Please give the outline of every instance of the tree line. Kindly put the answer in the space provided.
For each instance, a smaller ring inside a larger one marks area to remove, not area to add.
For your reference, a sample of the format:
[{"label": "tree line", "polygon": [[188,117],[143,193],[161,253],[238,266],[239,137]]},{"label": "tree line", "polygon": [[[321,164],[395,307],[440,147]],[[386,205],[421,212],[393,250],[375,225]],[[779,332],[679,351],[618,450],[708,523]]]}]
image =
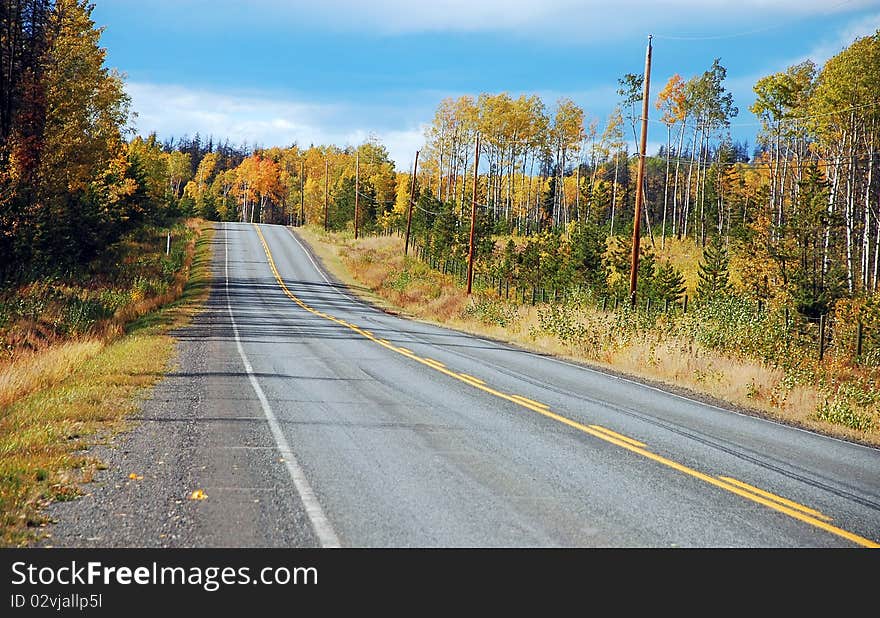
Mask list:
[{"label": "tree line", "polygon": [[[627,147],[638,138],[642,76],[628,73],[618,80],[619,104],[604,121],[593,117],[567,97],[549,106],[536,95],[483,94],[442,100],[426,132],[415,183],[411,173],[398,172],[378,137],[356,146],[317,145],[262,148],[196,137],[160,140],[157,135],[133,136],[122,75],[104,66],[105,52],[86,0],[0,0],[0,279],[7,281],[76,269],[141,221],[178,216],[201,216],[208,219],[296,224],[315,223],[337,230],[358,226],[362,231],[402,229],[413,204],[412,233],[419,244],[437,256],[461,257],[469,229],[475,142],[479,136],[477,250],[484,269],[520,268],[525,278],[549,272],[558,256],[569,256],[566,276],[573,284],[611,282],[627,277],[625,259],[634,208],[637,157]],[[761,121],[754,149],[730,139],[731,125],[739,111],[725,86],[726,70],[719,59],[690,79],[674,74],[652,101],[666,136],[664,145],[646,160],[644,266],[664,275],[669,289],[678,289],[675,267],[653,258],[672,239],[687,239],[724,257],[730,252],[750,257],[740,265],[741,292],[764,302],[786,300],[811,317],[828,311],[838,298],[874,295],[880,281],[880,172],[876,168],[880,126],[880,32],[859,39],[820,67],[809,61],[757,80],[752,110]]]},{"label": "tree line", "polygon": [[[741,263],[742,292],[763,302],[787,301],[812,318],[826,312],[838,298],[874,295],[880,283],[880,185],[876,168],[880,118],[880,31],[858,40],[819,67],[809,60],[759,80],[754,86],[756,101],[750,109],[761,120],[754,151],[731,139],[730,127],[739,111],[725,86],[726,70],[717,58],[704,72],[686,79],[674,74],[653,101],[667,136],[663,147],[646,161],[644,224],[649,248],[663,247],[669,238],[689,238],[707,250],[711,244],[749,257]],[[637,142],[642,75],[626,74],[618,80],[620,103],[602,124],[565,97],[550,108],[536,96],[512,97],[505,93],[446,99],[439,106],[426,135],[419,182],[436,202],[435,213],[447,206],[467,219],[476,136],[481,140],[480,206],[494,232],[527,236],[560,233],[573,252],[577,236],[598,237],[596,247],[610,247],[603,266],[615,268],[613,254],[631,231],[638,157],[628,152],[629,141]]]}]

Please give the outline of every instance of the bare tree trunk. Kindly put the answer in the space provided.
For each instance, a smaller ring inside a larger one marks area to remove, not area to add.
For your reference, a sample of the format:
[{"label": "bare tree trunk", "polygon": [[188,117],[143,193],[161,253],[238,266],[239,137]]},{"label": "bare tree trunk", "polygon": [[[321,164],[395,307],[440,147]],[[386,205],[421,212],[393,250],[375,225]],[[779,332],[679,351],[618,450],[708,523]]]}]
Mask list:
[{"label": "bare tree trunk", "polygon": [[611,215],[610,236],[614,237],[614,225],[616,209],[617,197],[618,175],[619,163],[618,158],[620,153],[616,151],[615,156],[614,181],[613,180],[612,193]]},{"label": "bare tree trunk", "polygon": [[[531,208],[531,197],[533,181],[534,163],[534,156],[533,154],[529,166],[528,175],[525,169],[523,171],[524,173],[523,182],[525,190],[525,199],[522,208],[525,216],[526,228],[525,233],[527,236],[530,230]],[[527,177],[528,182],[525,181]]]},{"label": "bare tree trunk", "polygon": [[862,272],[862,285],[865,292],[870,291],[870,252],[871,230],[871,215],[870,194],[872,183],[874,157],[873,152],[873,138],[868,151],[868,169],[865,189],[864,224],[862,246],[861,266]]},{"label": "bare tree trunk", "polygon": [[[781,130],[779,122],[777,120],[776,129],[776,133],[773,148],[773,158],[771,166],[771,207],[775,213],[776,217],[777,229],[781,229],[781,207],[779,204],[778,192],[779,156],[780,149],[779,144],[781,137]],[[774,232],[775,239],[777,232]]]},{"label": "bare tree trunk", "polygon": [[680,232],[681,226],[679,223],[679,186],[680,168],[682,156],[683,143],[685,132],[686,122],[683,122],[680,131],[678,148],[676,154],[676,164],[673,188],[673,224],[672,235],[681,238]]},{"label": "bare tree trunk", "polygon": [[[699,196],[700,208],[700,246],[706,247],[706,171],[709,161],[709,137],[708,132],[700,129],[700,158],[697,164],[697,196]],[[696,237],[696,226],[694,226],[694,234]]]},{"label": "bare tree trunk", "polygon": [[849,162],[847,178],[845,216],[846,244],[847,289],[851,295],[854,291],[853,262],[853,232],[854,188],[854,147],[855,139],[851,139],[850,144],[848,161]]},{"label": "bare tree trunk", "polygon": [[878,199],[878,212],[875,216],[876,235],[874,249],[873,280],[871,292],[876,294],[879,286],[880,288],[880,218],[876,215],[880,215],[880,199]]},{"label": "bare tree trunk", "polygon": [[840,170],[840,164],[841,160],[840,151],[836,155],[833,165],[831,190],[829,191],[829,195],[827,211],[828,216],[824,224],[823,252],[822,271],[822,279],[823,287],[826,283],[825,278],[829,272],[830,262],[831,221],[834,215],[835,205],[836,198],[839,190]]},{"label": "bare tree trunk", "polygon": [[666,165],[664,181],[664,196],[662,222],[662,232],[661,247],[665,249],[666,229],[667,218],[668,198],[670,162],[671,127],[668,123],[667,128],[666,159]]},{"label": "bare tree trunk", "polygon": [[438,171],[437,200],[441,202],[442,196],[441,192],[442,188],[442,179],[443,157],[443,152],[442,143],[441,143],[438,154]]},{"label": "bare tree trunk", "polygon": [[699,131],[695,126],[694,133],[694,137],[688,171],[685,192],[685,201],[683,214],[682,235],[687,238],[687,233],[689,220],[692,182],[693,169],[695,161],[698,135]]},{"label": "bare tree trunk", "polygon": [[782,164],[782,169],[780,181],[780,186],[778,198],[778,207],[779,211],[778,218],[778,224],[781,230],[785,224],[786,218],[785,214],[786,192],[786,183],[788,175],[789,159],[790,151],[786,147],[786,156],[783,157]]},{"label": "bare tree trunk", "polygon": [[560,175],[561,192],[562,216],[564,226],[567,226],[569,218],[568,206],[565,185],[565,175],[566,149],[562,147],[561,154],[561,163],[559,175]]}]

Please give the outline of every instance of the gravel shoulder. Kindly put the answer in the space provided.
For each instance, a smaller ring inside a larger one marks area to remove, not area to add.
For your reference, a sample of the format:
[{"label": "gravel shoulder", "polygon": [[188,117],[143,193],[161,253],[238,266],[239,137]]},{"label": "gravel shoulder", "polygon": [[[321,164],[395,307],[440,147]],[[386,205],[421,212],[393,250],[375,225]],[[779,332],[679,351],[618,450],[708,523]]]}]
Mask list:
[{"label": "gravel shoulder", "polygon": [[[206,303],[189,324],[171,333],[175,337],[177,353],[167,374],[143,401],[138,414],[132,417],[127,429],[103,440],[87,453],[103,461],[107,469],[97,471],[92,482],[82,485],[84,496],[73,501],[52,503],[46,513],[55,522],[39,545],[46,547],[303,547],[317,544],[301,503],[292,486],[241,363],[229,343],[232,337],[222,284],[222,235],[216,234],[212,244],[212,285]],[[197,500],[191,496],[200,490],[207,497]]]}]

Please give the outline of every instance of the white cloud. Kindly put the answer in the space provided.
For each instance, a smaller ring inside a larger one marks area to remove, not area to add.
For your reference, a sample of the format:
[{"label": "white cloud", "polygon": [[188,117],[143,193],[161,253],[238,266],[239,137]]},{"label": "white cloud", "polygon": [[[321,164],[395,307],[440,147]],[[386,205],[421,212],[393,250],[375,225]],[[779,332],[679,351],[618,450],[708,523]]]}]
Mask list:
[{"label": "white cloud", "polygon": [[726,85],[727,89],[734,94],[735,100],[740,110],[740,121],[734,121],[734,127],[745,129],[758,128],[760,123],[747,109],[755,100],[753,86],[762,77],[785,70],[790,67],[811,59],[820,71],[825,62],[849,46],[858,38],[874,34],[880,27],[880,13],[874,13],[849,21],[843,27],[831,32],[814,46],[808,53],[773,63],[747,75],[741,75],[728,79]]},{"label": "white cloud", "polygon": [[776,25],[805,17],[841,13],[876,5],[876,0],[618,0],[611,3],[606,0],[433,0],[426,2],[399,0],[253,0],[243,3],[238,0],[155,0],[150,5],[183,16],[183,6],[190,15],[199,15],[199,27],[213,29],[217,27],[234,25],[243,31],[269,23],[295,30],[304,27],[331,31],[390,35],[446,32],[475,33],[499,33],[546,39],[550,37],[584,41],[608,41],[625,34],[719,35]]},{"label": "white cloud", "polygon": [[819,43],[810,53],[796,62],[800,62],[809,58],[821,67],[826,61],[840,52],[851,44],[858,38],[874,34],[880,27],[880,12],[864,16],[849,23],[832,37]]},{"label": "white cloud", "polygon": [[683,28],[689,30],[713,28],[711,34],[723,34],[733,27],[765,27],[777,21],[849,11],[876,4],[876,0],[854,0],[834,2],[827,0],[646,0],[615,0],[612,9],[607,0],[436,0],[429,2],[413,2],[409,0],[325,0],[316,3],[309,0],[280,1],[268,0],[267,4],[276,9],[287,9],[296,19],[319,24],[324,28],[374,32],[384,34],[435,32],[491,32],[536,35],[551,33],[606,39],[624,33],[645,32],[660,29],[670,34]]},{"label": "white cloud", "polygon": [[[320,104],[280,99],[264,93],[224,93],[173,85],[130,82],[125,86],[137,116],[133,123],[136,131],[143,135],[154,131],[162,138],[200,135],[204,140],[213,135],[215,140],[229,139],[233,143],[264,147],[314,144],[357,145],[374,133],[386,147],[391,158],[400,170],[408,169],[415,152],[423,143],[424,127],[414,122],[412,127],[368,127],[362,125],[370,112],[360,107],[356,110],[349,106],[336,104]],[[391,117],[406,116],[400,110]]]}]

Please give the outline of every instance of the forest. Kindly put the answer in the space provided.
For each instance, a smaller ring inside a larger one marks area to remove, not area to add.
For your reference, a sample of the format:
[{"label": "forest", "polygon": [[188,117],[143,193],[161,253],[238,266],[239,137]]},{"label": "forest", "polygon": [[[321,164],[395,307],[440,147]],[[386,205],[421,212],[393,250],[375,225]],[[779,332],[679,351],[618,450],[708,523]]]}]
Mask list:
[{"label": "forest", "polygon": [[[107,66],[89,4],[82,0],[3,0],[0,48],[0,277],[6,287],[76,272],[129,231],[142,224],[192,216],[213,220],[322,225],[327,229],[401,234],[413,206],[411,230],[419,255],[446,260],[463,260],[468,248],[475,141],[481,138],[477,179],[477,270],[510,287],[594,288],[600,295],[620,296],[628,274],[638,155],[627,148],[637,139],[643,76],[629,73],[618,79],[619,104],[606,119],[595,118],[568,97],[549,103],[534,95],[484,94],[441,100],[426,134],[413,183],[411,163],[393,162],[378,136],[356,146],[320,145],[254,148],[216,137],[135,135],[123,77]],[[864,322],[876,321],[880,255],[880,173],[875,169],[880,128],[880,34],[859,39],[819,67],[809,60],[757,80],[752,111],[762,121],[752,146],[730,140],[730,125],[740,112],[725,86],[726,68],[715,58],[702,74],[669,78],[652,99],[651,123],[662,125],[666,144],[646,158],[645,201],[638,295],[666,305],[680,302],[687,291],[681,265],[660,256],[672,242],[690,241],[702,252],[698,296],[735,295],[769,306],[778,305],[813,321],[844,304]]]}]

